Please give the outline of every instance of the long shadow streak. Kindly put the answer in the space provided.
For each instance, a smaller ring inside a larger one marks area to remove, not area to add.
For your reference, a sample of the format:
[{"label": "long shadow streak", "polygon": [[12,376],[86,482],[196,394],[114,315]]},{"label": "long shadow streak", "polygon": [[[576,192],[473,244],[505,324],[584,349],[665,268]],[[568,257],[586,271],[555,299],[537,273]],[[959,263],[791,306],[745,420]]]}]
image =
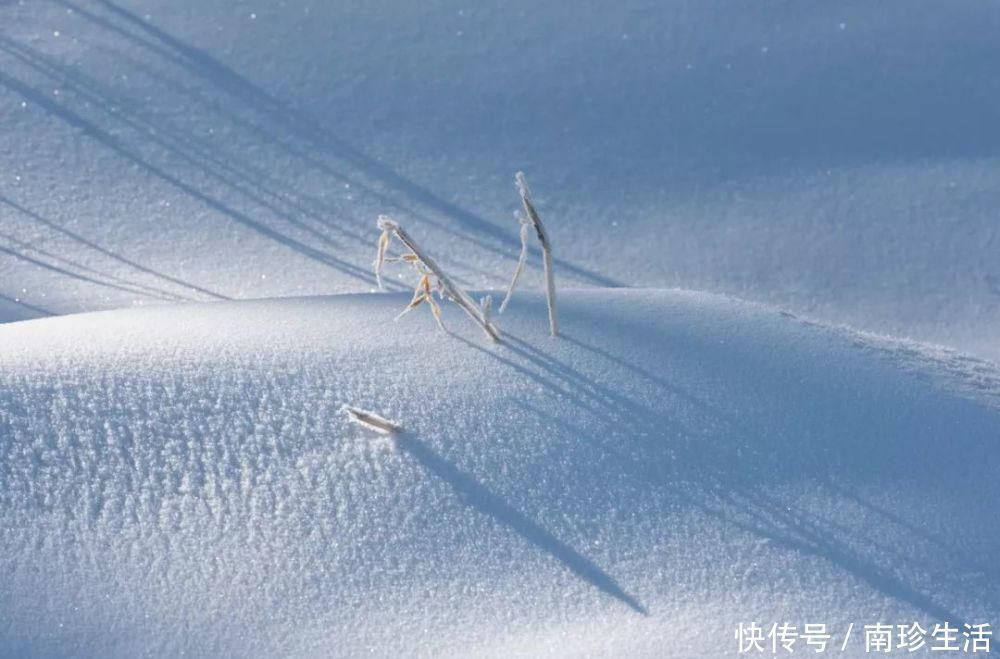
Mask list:
[{"label": "long shadow streak", "polygon": [[55,61],[15,42],[0,36],[0,50],[39,72],[52,78],[81,96],[84,100],[99,108],[112,119],[120,122],[139,133],[150,143],[158,145],[176,157],[270,211],[301,230],[326,243],[333,244],[330,237],[298,219],[262,196],[257,190],[263,188],[262,181],[254,180],[214,155],[214,152],[178,133],[166,123],[154,124],[151,118],[131,101],[117,96],[112,91],[86,75],[72,72]]},{"label": "long shadow streak", "polygon": [[[243,99],[273,121],[290,126],[294,133],[314,144],[327,148],[330,152],[428,207],[458,220],[468,227],[485,235],[509,244],[511,235],[480,216],[447,200],[368,155],[344,140],[334,135],[304,113],[289,106],[209,54],[180,40],[132,12],[109,0],[95,0],[99,5],[126,22],[136,27],[176,52],[179,57],[169,59],[210,80],[238,98]],[[559,267],[600,286],[619,287],[622,283],[556,258]],[[161,54],[162,49],[80,8],[83,15]],[[65,0],[58,0],[65,6],[77,7]],[[540,254],[537,249],[531,248],[536,255]]]},{"label": "long shadow streak", "polygon": [[8,296],[0,293],[0,300],[20,306],[31,311],[47,317],[55,315],[54,313],[46,309]]},{"label": "long shadow streak", "polygon": [[[191,290],[196,291],[219,300],[229,299],[222,295],[210,290],[172,276],[157,271],[111,251],[92,241],[63,227],[56,223],[21,205],[0,193],[0,202],[10,207],[37,222],[105,256],[139,271]],[[168,291],[151,287],[143,286],[166,294],[172,294]]]},{"label": "long shadow streak", "polygon": [[[703,467],[700,486],[696,488],[706,495],[712,492],[748,516],[748,520],[742,520],[699,499],[694,493],[678,486],[648,464],[640,463],[609,447],[603,448],[616,456],[630,472],[646,479],[658,487],[665,488],[706,514],[757,536],[767,538],[787,548],[824,559],[866,582],[877,591],[913,606],[941,620],[957,620],[956,613],[936,601],[933,597],[918,590],[862,553],[852,549],[818,524],[791,510],[786,504],[740,484],[734,473],[712,474]],[[576,391],[581,391],[581,386],[572,387],[573,380],[586,385],[589,380],[552,356],[545,354],[507,333],[503,344],[523,359],[529,360],[538,372],[505,359],[494,352],[483,350],[502,362],[557,391],[562,392],[562,388],[550,381],[545,375],[561,380]],[[640,428],[642,424],[627,423],[626,427]],[[606,400],[623,405],[613,397]]]},{"label": "long shadow streak", "polygon": [[862,499],[857,493],[828,479],[825,486],[851,500],[860,506],[882,517],[947,552],[963,561],[966,567],[979,572],[987,577],[1000,583],[1000,570],[983,562],[981,557],[977,557],[955,545],[949,543],[938,535],[918,526],[886,508]]},{"label": "long shadow streak", "polygon": [[365,269],[327,254],[280,232],[224,204],[131,151],[112,135],[76,113],[57,103],[21,81],[0,72],[0,83],[86,134],[121,156],[216,211],[301,254],[368,283],[374,283],[374,276]]},{"label": "long shadow streak", "polygon": [[91,284],[107,288],[116,289],[134,295],[146,295],[146,293],[127,286],[122,286],[111,282],[105,281],[83,274],[74,272],[53,264],[40,260],[4,246],[0,245],[0,254],[6,254],[18,260],[28,263],[57,274],[75,279]]},{"label": "long shadow streak", "polygon": [[617,599],[637,613],[648,616],[648,611],[637,599],[630,595],[608,574],[597,565],[510,505],[504,499],[439,455],[426,444],[411,434],[401,433],[397,438],[397,446],[420,463],[420,465],[446,482],[465,504],[509,527],[529,542],[557,559],[569,570],[604,593]]},{"label": "long shadow streak", "polygon": [[133,283],[125,279],[112,274],[103,273],[80,262],[70,258],[64,257],[38,246],[19,239],[7,233],[0,232],[0,237],[10,243],[15,248],[21,250],[25,253],[34,252],[40,257],[48,258],[55,264],[62,264],[58,267],[74,268],[93,277],[109,281],[120,286],[124,290],[130,290],[139,295],[146,295],[169,301],[180,301],[187,300],[187,298],[138,283]]},{"label": "long shadow streak", "polygon": [[[755,531],[789,547],[824,558],[846,569],[857,577],[869,583],[874,589],[896,599],[907,603],[943,621],[963,620],[960,615],[935,601],[930,595],[921,592],[904,582],[890,571],[863,557],[804,517],[793,512],[780,502],[772,499],[762,493],[743,490],[741,498],[734,498],[741,493],[734,491],[730,494],[731,500],[742,505],[746,512],[761,525]],[[782,525],[791,533],[786,535],[777,530],[766,530],[770,527]],[[775,518],[778,522],[769,524],[768,516]],[[752,529],[755,525],[751,522],[747,527]],[[733,524],[741,525],[734,520],[729,519]]]}]

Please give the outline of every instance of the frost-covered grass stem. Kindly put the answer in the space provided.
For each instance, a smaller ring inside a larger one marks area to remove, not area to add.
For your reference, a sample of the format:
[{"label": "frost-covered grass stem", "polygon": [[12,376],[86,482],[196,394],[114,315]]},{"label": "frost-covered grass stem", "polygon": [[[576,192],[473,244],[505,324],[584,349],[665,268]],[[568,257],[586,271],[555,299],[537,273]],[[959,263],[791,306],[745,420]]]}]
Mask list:
[{"label": "frost-covered grass stem", "polygon": [[[516,172],[515,180],[525,213],[529,221],[534,228],[542,250],[547,302],[551,337],[558,336],[558,324],[556,308],[556,299],[551,242],[531,199],[531,194],[523,172]],[[520,272],[516,271],[508,297]],[[522,242],[522,256],[525,250]],[[519,260],[519,269],[522,264]]]},{"label": "frost-covered grass stem", "polygon": [[[434,259],[429,256],[398,223],[387,216],[381,214],[378,219],[378,226],[383,232],[379,240],[376,264],[376,277],[381,283],[381,270],[386,260],[386,252],[393,235],[411,252],[402,260],[414,260],[426,271],[416,293],[407,310],[413,308],[426,299],[434,309],[435,305],[431,297],[430,276],[435,278],[439,290],[448,298],[457,304],[487,335],[494,342],[500,342],[500,333],[490,320],[488,313],[489,306],[485,304],[480,306],[448,277]],[[440,323],[439,311],[434,314]]]},{"label": "frost-covered grass stem", "polygon": [[347,413],[349,419],[353,422],[364,427],[382,434],[391,435],[399,433],[402,429],[399,424],[373,412],[346,405],[341,408]]},{"label": "frost-covered grass stem", "polygon": [[507,291],[499,309],[499,313],[503,313],[510,301],[517,284],[523,272],[526,262],[528,254],[528,241],[530,226],[529,220],[520,213],[514,213],[520,224],[520,235],[521,249],[516,267]]}]

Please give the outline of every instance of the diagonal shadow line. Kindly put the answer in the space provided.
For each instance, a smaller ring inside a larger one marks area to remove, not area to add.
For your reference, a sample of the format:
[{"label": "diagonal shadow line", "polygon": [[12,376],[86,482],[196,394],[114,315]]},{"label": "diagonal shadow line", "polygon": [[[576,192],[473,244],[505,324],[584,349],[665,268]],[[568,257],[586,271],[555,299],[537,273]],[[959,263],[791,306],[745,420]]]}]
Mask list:
[{"label": "diagonal shadow line", "polygon": [[[271,170],[254,167],[251,163],[241,162],[238,167],[225,161],[223,157],[211,155],[217,150],[211,143],[194,135],[182,136],[182,128],[174,127],[172,138],[182,145],[189,144],[191,149],[198,152],[199,157],[204,157],[221,169],[250,185],[257,187],[276,204],[287,204],[292,210],[309,217],[322,226],[338,232],[343,237],[366,244],[370,243],[371,238],[331,220],[328,215],[343,212],[328,201],[294,186],[297,182],[274,176]],[[234,127],[269,142],[308,164],[324,170],[321,163],[314,163],[307,154],[299,152],[290,145],[279,143],[263,129],[235,113],[228,112],[202,90],[185,80],[169,76],[150,63],[105,46],[103,52],[124,62],[131,68],[166,88],[177,98],[186,98],[193,104],[203,104],[209,111],[222,117]],[[350,190],[358,185],[363,193],[377,194],[340,173],[329,173],[332,177],[347,185]],[[134,101],[124,101],[135,115],[154,116],[148,112],[140,112],[140,104]],[[121,98],[105,86],[107,96]],[[144,122],[152,124],[152,120],[148,118]],[[156,130],[161,131],[163,127],[157,126]]]},{"label": "diagonal shadow line", "polygon": [[[81,15],[175,62],[202,77],[207,79],[238,98],[242,98],[278,124],[290,126],[293,132],[311,143],[321,145],[336,156],[428,207],[460,221],[466,227],[504,243],[511,243],[511,235],[480,216],[440,196],[365,153],[353,145],[334,135],[303,112],[288,105],[206,52],[182,41],[130,11],[108,0],[93,0],[108,11],[174,50],[178,56],[165,55],[162,47],[151,43],[65,0],[57,0],[61,5],[80,10]],[[556,263],[560,268],[594,284],[606,287],[621,287],[620,282],[557,258]],[[496,246],[480,245],[496,253],[504,252]],[[541,252],[533,247],[531,252],[537,257]],[[272,137],[271,139],[287,147],[282,141]],[[368,189],[372,193],[382,196],[376,191]]]},{"label": "diagonal shadow line", "polygon": [[[710,517],[754,536],[768,539],[777,545],[800,554],[819,558],[865,582],[878,592],[914,607],[941,620],[961,620],[960,616],[935,601],[932,597],[907,584],[891,571],[880,566],[877,562],[850,548],[814,521],[809,520],[801,513],[795,513],[785,504],[776,500],[763,502],[746,490],[741,490],[730,477],[710,476],[701,478],[701,494],[706,498],[712,493],[747,515],[751,519],[745,520],[703,501],[694,490],[684,489],[650,465],[609,446],[601,445],[593,440],[588,431],[577,426],[575,434],[617,460],[620,467],[655,487],[669,493]],[[522,402],[521,407],[540,415],[545,415],[540,409]],[[562,420],[558,420],[561,425],[573,426]]]},{"label": "diagonal shadow line", "polygon": [[[581,397],[571,388],[564,388],[557,383],[546,379],[540,374],[499,354],[499,351],[484,347],[450,330],[446,330],[450,336],[474,350],[488,356],[508,368],[530,379],[537,384],[571,401],[577,406],[587,411],[598,418],[605,418],[604,410],[600,406],[600,401],[591,403]],[[508,341],[511,335],[507,333],[502,336],[503,341]]]},{"label": "diagonal shadow line", "polygon": [[111,274],[104,273],[73,259],[65,257],[17,238],[4,232],[0,232],[0,238],[4,239],[16,248],[28,252],[33,252],[39,256],[49,259],[55,264],[62,264],[58,267],[73,268],[88,275],[117,284],[122,288],[130,290],[139,295],[145,295],[168,301],[184,301],[186,298],[144,284],[131,282],[121,277]]},{"label": "diagonal shadow line", "polygon": [[[288,122],[288,115],[296,111],[289,106],[281,116],[276,116],[273,111],[261,110],[252,104],[253,99],[246,94],[228,87],[189,59],[138,34],[133,34],[105,18],[67,0],[52,0],[78,15],[115,34],[140,46],[161,57],[168,62],[206,80],[244,102],[248,108],[259,112],[276,123]],[[264,126],[259,126],[245,120],[233,113],[229,113],[226,120],[254,135],[283,149],[290,154],[337,180],[350,186],[392,207],[429,221],[433,225],[441,228],[441,224],[431,221],[414,208],[407,206],[351,176],[335,170],[327,164],[295,146],[283,135],[277,135]],[[140,65],[147,73],[155,76],[160,82],[176,89],[182,89],[186,95],[195,101],[211,104],[197,92],[159,74],[155,74],[148,65]],[[164,34],[165,38],[177,42],[175,48],[186,49],[190,47]],[[247,83],[255,93],[266,94],[260,90],[253,88],[251,83]],[[148,28],[140,19],[136,18],[144,31]],[[155,32],[160,32],[156,27],[147,26]],[[315,139],[307,137],[311,144],[315,144]],[[230,70],[231,75],[240,77]]]},{"label": "diagonal shadow line", "polygon": [[572,334],[564,333],[560,335],[560,339],[589,351],[610,362],[626,369],[641,377],[653,385],[663,389],[693,405],[707,414],[714,416],[736,428],[746,432],[750,431],[737,417],[677,387],[665,378],[661,377],[642,367],[631,363],[610,353],[609,351],[576,338]]},{"label": "diagonal shadow line", "polygon": [[585,394],[610,411],[615,411],[625,419],[637,420],[646,416],[656,416],[653,411],[624,395],[617,393],[608,387],[561,362],[553,356],[512,334],[508,333],[506,347],[526,361],[535,365],[540,371],[548,373],[564,382],[567,387]]},{"label": "diagonal shadow line", "polygon": [[994,579],[1000,584],[1000,571],[995,567],[988,566],[981,558],[974,556],[969,552],[949,543],[939,535],[919,526],[886,508],[865,500],[856,492],[829,479],[824,483],[828,488],[862,507],[934,545],[945,551],[964,562],[965,566],[979,572],[988,578]]},{"label": "diagonal shadow line", "polygon": [[[371,237],[328,217],[344,212],[329,202],[295,187],[296,181],[280,178],[267,169],[258,168],[246,160],[235,164],[222,155],[216,155],[220,150],[210,142],[192,133],[185,135],[182,127],[167,122],[142,108],[141,104],[113,92],[111,88],[93,82],[92,86],[105,96],[104,102],[112,102],[126,107],[143,127],[142,133],[164,134],[170,151],[182,151],[186,148],[204,161],[201,166],[207,170],[209,164],[217,169],[214,175],[231,187],[241,190],[248,198],[256,196],[245,191],[249,188],[259,191],[259,203],[290,222],[293,215],[283,206],[344,238],[368,245]],[[104,50],[171,91],[177,97],[190,99],[192,103],[203,103],[210,111],[224,114],[200,90],[163,74],[147,63],[123,53],[113,52],[106,48]],[[260,129],[232,112],[223,117],[234,127],[252,134],[260,134]],[[345,177],[333,176],[351,188],[357,184]],[[300,157],[290,149],[285,149],[293,156]],[[123,119],[120,114],[115,113],[117,119]],[[307,164],[312,164],[303,156]]]},{"label": "diagonal shadow line", "polygon": [[[790,510],[780,502],[772,499],[763,493],[744,490],[740,501],[732,498],[738,493],[729,494],[730,499],[737,503],[742,502],[746,512],[763,526],[768,523],[767,514],[778,520],[778,524],[784,525],[787,535],[775,530],[769,533],[772,539],[785,545],[826,559],[846,569],[856,576],[872,585],[875,589],[898,600],[905,602],[943,621],[962,620],[961,616],[938,603],[929,595],[915,589],[887,570],[864,558],[844,544],[822,530],[816,523]],[[763,535],[769,532],[760,530]]]},{"label": "diagonal shadow line", "polygon": [[[8,206],[37,222],[105,256],[139,271],[188,289],[196,291],[217,299],[223,300],[228,298],[212,291],[160,272],[115,253],[90,240],[63,227],[51,220],[29,209],[0,193],[0,203]],[[169,291],[159,291],[169,295]]]},{"label": "diagonal shadow line", "polygon": [[[822,559],[867,583],[876,591],[912,606],[943,621],[962,620],[961,616],[934,601],[931,597],[914,589],[889,571],[881,568],[845,546],[817,530],[812,531],[798,526],[791,520],[791,512],[784,524],[769,521],[761,512],[753,510],[753,498],[741,501],[732,493],[722,492],[721,496],[735,506],[744,508],[754,521],[743,521],[724,511],[696,498],[693,494],[674,486],[668,487],[677,496],[705,514],[750,534],[767,539],[790,550]],[[774,501],[772,513],[787,507]],[[721,483],[716,489],[723,490]]]},{"label": "diagonal shadow line", "polygon": [[128,293],[134,295],[149,295],[136,289],[97,279],[84,274],[74,272],[53,264],[40,260],[4,246],[0,245],[0,254],[6,254],[18,260],[26,262],[57,274],[79,280],[87,283]]},{"label": "diagonal shadow line", "polygon": [[[612,426],[630,427],[638,434],[642,433],[653,434],[667,427],[683,429],[674,419],[658,418],[656,422],[638,420],[654,414],[651,410],[610,391],[606,388],[596,389],[594,382],[578,375],[574,378],[566,376],[567,367],[557,369],[543,361],[518,348],[516,344],[528,345],[508,332],[503,334],[501,343],[488,349],[450,330],[446,330],[450,336],[472,349],[488,356],[504,366],[530,379],[542,387],[553,392]],[[503,349],[508,349],[535,368],[537,372],[513,359],[502,356]],[[547,380],[546,374],[554,376]]]},{"label": "diagonal shadow line", "polygon": [[75,127],[124,158],[216,211],[303,255],[368,283],[375,283],[373,274],[355,265],[327,254],[278,231],[234,209],[201,191],[131,151],[114,136],[71,110],[55,102],[23,82],[0,71],[0,83],[34,103],[56,117]]},{"label": "diagonal shadow line", "polygon": [[[330,237],[302,221],[262,195],[277,196],[262,184],[262,179],[253,178],[217,156],[213,150],[184,135],[165,122],[156,125],[151,117],[133,102],[117,95],[109,88],[84,74],[73,72],[53,59],[0,35],[0,50],[35,70],[55,80],[68,89],[72,90],[114,120],[122,123],[141,134],[144,139],[161,147],[179,159],[196,168],[301,230],[326,243],[334,244]],[[338,226],[323,222],[325,228],[346,231]],[[293,209],[311,215],[293,202]],[[360,234],[349,234],[355,239],[362,240]],[[120,112],[125,107],[129,112]]]},{"label": "diagonal shadow line", "polygon": [[[658,487],[665,488],[706,514],[751,534],[768,539],[791,550],[820,558],[866,582],[876,591],[910,605],[942,620],[957,620],[955,613],[935,600],[932,595],[922,592],[873,560],[837,539],[833,533],[801,514],[794,512],[781,502],[740,484],[729,474],[703,474],[699,489],[705,496],[713,491],[738,510],[742,510],[749,519],[743,520],[699,500],[695,493],[684,489],[664,478],[647,464],[639,464],[613,448],[601,447],[621,461],[623,465]],[[484,349],[486,353],[560,393],[562,388],[550,381],[545,375],[565,381],[564,371],[573,369],[550,356],[544,360],[523,351],[517,354],[529,361],[537,372],[509,361]],[[511,335],[506,334],[505,347],[512,348]],[[630,422],[624,427],[634,427]],[[521,342],[515,339],[514,346]]]},{"label": "diagonal shadow line", "polygon": [[594,563],[512,506],[491,490],[438,454],[426,444],[411,434],[403,432],[396,436],[397,447],[418,461],[420,465],[446,482],[465,504],[509,527],[530,543],[554,557],[573,573],[604,593],[620,601],[639,614],[648,615],[648,611],[637,599],[626,592],[613,578]]},{"label": "diagonal shadow line", "polygon": [[[488,349],[449,330],[449,335],[472,349],[482,353],[558,395],[563,397],[612,427],[629,428],[633,431],[633,440],[642,435],[655,436],[668,427],[684,434],[694,434],[693,430],[682,426],[675,419],[664,417],[643,405],[605,387],[540,351],[509,332],[504,333],[501,344],[493,349]],[[505,350],[509,350],[527,363],[522,364],[500,354]],[[644,421],[648,416],[656,419]]]},{"label": "diagonal shadow line", "polygon": [[44,316],[54,316],[54,313],[46,309],[0,293],[0,300],[13,304],[18,305],[24,308]]}]

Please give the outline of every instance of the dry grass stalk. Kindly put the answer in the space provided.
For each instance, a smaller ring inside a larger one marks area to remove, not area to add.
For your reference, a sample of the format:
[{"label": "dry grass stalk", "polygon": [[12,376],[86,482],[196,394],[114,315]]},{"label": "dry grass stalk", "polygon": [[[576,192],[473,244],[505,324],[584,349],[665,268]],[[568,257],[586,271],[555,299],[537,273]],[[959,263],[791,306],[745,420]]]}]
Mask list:
[{"label": "dry grass stalk", "polygon": [[[550,333],[553,337],[558,335],[558,323],[556,309],[556,301],[551,242],[531,199],[531,194],[523,172],[516,172],[515,177],[516,184],[528,222],[533,226],[542,249],[547,302],[550,328]],[[508,300],[524,266],[523,261],[526,256],[526,236],[522,228],[522,254],[508,293]],[[506,306],[507,298],[504,303],[501,308]]]},{"label": "dry grass stalk", "polygon": [[505,296],[499,308],[499,313],[503,314],[511,299],[516,286],[523,272],[526,262],[528,254],[528,242],[530,226],[530,222],[521,212],[516,212],[515,217],[518,221],[520,225],[520,235],[521,249],[516,267],[507,291]]},{"label": "dry grass stalk", "polygon": [[[500,334],[489,318],[489,309],[491,302],[487,304],[486,299],[479,305],[447,276],[437,263],[418,246],[407,232],[388,216],[380,215],[377,223],[382,232],[378,242],[378,248],[375,269],[376,278],[381,289],[382,285],[381,272],[386,262],[397,260],[407,262],[414,266],[420,274],[421,278],[415,290],[413,299],[400,315],[404,315],[424,302],[428,303],[440,327],[444,330],[440,309],[433,297],[435,288],[440,296],[446,297],[461,307],[487,335],[494,342],[500,342]],[[410,251],[398,259],[387,258],[388,249],[394,236]]]},{"label": "dry grass stalk", "polygon": [[347,413],[348,417],[351,421],[369,429],[380,433],[389,435],[396,434],[402,431],[402,427],[398,424],[383,417],[373,412],[350,406],[345,405],[343,409]]}]

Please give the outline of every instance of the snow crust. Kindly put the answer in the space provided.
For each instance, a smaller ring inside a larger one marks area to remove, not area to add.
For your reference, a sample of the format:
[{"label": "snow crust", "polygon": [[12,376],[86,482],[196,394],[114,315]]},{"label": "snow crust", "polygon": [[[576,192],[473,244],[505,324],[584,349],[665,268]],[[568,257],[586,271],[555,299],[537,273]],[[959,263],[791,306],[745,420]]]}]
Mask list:
[{"label": "snow crust", "polygon": [[[773,309],[682,290],[565,291],[560,298],[563,339],[548,338],[544,298],[523,291],[501,321],[506,343],[492,347],[454,305],[446,309],[447,336],[422,312],[391,322],[409,297],[393,294],[214,303],[94,313],[3,325],[0,338],[0,654],[11,656],[733,656],[735,624],[750,621],[824,622],[843,633],[849,623],[1000,620],[1000,518],[996,514],[1000,469],[997,369],[974,358],[814,324]],[[374,411],[404,426],[397,439],[383,437],[348,421],[343,404]]]}]

